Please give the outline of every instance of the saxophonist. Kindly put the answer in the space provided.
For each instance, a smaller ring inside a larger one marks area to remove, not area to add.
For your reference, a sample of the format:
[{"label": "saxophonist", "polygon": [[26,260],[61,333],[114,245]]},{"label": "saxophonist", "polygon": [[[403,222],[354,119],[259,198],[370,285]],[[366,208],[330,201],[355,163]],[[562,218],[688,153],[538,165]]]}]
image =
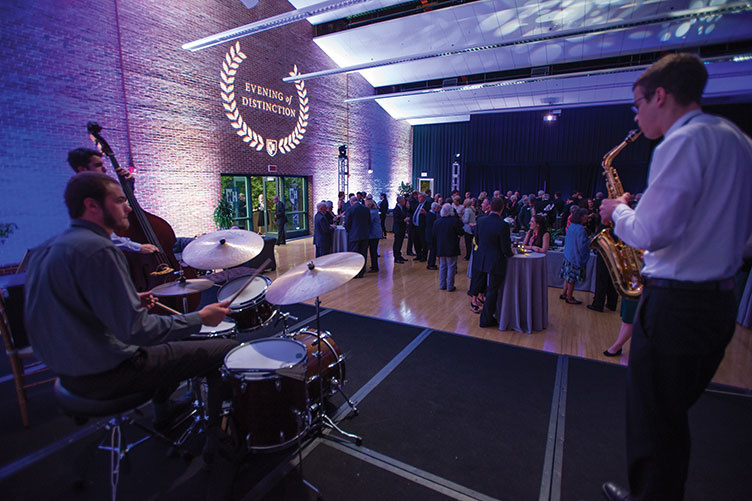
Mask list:
[{"label": "saxophonist", "polygon": [[[633,85],[635,120],[647,139],[664,138],[654,151],[649,170],[648,188],[634,211],[627,205],[628,195],[603,201],[600,210],[603,221],[613,220],[615,233],[632,248],[645,249],[643,274],[644,286],[635,320],[627,377],[627,451],[629,490],[607,481],[602,488],[608,499],[659,500],[682,500],[691,449],[687,413],[711,380],[735,329],[735,306],[732,277],[742,264],[742,249],[752,230],[752,140],[728,120],[703,113],[699,104],[708,76],[702,61],[689,53],[665,56],[648,68]],[[733,200],[737,204],[733,211],[717,204],[716,200]],[[716,230],[723,227],[739,229],[717,235]]]}]

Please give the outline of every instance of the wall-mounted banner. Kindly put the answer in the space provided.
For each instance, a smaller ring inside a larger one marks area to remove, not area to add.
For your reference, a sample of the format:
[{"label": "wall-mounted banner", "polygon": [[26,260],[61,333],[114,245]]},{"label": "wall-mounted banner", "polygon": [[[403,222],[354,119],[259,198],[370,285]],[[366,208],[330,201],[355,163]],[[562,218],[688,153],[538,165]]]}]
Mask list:
[{"label": "wall-mounted banner", "polygon": [[[250,80],[240,80],[236,89],[236,79],[241,64],[247,57],[241,50],[238,42],[225,54],[220,75],[221,98],[226,115],[236,132],[250,147],[259,152],[265,149],[269,156],[275,156],[278,151],[287,154],[297,147],[300,143],[307,129],[309,114],[308,99],[304,81],[295,81],[298,107],[293,107],[294,94],[288,94]],[[264,138],[258,130],[254,130],[244,118],[242,112],[248,110],[255,118],[267,124],[276,117],[283,121],[295,121],[295,126],[289,134],[277,139]],[[289,76],[300,75],[296,64]]]}]

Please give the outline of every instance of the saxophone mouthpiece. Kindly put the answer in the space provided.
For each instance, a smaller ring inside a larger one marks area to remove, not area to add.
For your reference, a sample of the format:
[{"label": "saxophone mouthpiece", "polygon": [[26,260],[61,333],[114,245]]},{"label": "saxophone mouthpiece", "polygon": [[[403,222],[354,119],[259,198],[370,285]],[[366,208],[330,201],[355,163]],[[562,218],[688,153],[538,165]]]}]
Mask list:
[{"label": "saxophone mouthpiece", "polygon": [[639,136],[641,133],[640,128],[636,129],[630,130],[626,138],[625,137],[625,142],[630,143],[634,142]]}]

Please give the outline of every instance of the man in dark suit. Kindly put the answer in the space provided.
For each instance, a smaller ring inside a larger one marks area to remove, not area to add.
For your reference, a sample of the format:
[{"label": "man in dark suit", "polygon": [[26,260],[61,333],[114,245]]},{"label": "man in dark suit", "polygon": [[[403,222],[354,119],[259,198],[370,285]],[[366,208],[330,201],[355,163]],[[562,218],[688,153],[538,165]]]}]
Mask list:
[{"label": "man in dark suit", "polygon": [[486,299],[481,313],[480,322],[481,327],[497,326],[498,322],[494,317],[498,300],[499,288],[503,286],[506,273],[507,258],[512,257],[511,241],[509,225],[500,217],[504,207],[504,202],[499,198],[493,198],[491,202],[491,212],[488,216],[479,219],[476,226],[476,239],[478,246],[478,264],[481,271],[488,273],[488,285]]},{"label": "man in dark suit", "polygon": [[426,224],[425,239],[428,249],[428,256],[427,269],[435,270],[438,269],[436,265],[436,245],[433,236],[433,227],[439,216],[440,205],[434,201],[431,205],[431,210],[426,215]]},{"label": "man in dark suit", "polygon": [[330,223],[326,215],[328,210],[327,204],[324,202],[320,202],[317,206],[317,212],[314,218],[314,244],[316,248],[315,258],[321,256],[331,253],[332,248],[334,228]]},{"label": "man in dark suit", "polygon": [[426,217],[431,205],[427,203],[425,194],[421,193],[418,196],[418,202],[411,217],[411,224],[414,229],[413,234],[413,240],[416,256],[413,260],[421,262],[426,262],[427,251],[426,238]]},{"label": "man in dark suit", "polygon": [[285,225],[287,221],[287,217],[285,214],[286,211],[285,204],[281,202],[278,196],[274,196],[273,199],[275,206],[275,217],[278,230],[277,241],[277,245],[286,245],[286,234]]},{"label": "man in dark suit", "polygon": [[386,238],[387,232],[385,223],[388,213],[388,203],[387,198],[385,193],[381,193],[380,196],[381,199],[378,204],[379,214],[381,223],[382,231],[382,238]]},{"label": "man in dark suit", "polygon": [[362,278],[365,270],[365,261],[367,257],[370,227],[370,213],[369,209],[359,202],[357,197],[352,197],[350,200],[351,207],[348,209],[345,226],[348,234],[348,251],[360,253],[364,258],[364,264],[361,270],[355,278]]},{"label": "man in dark suit", "polygon": [[393,211],[393,229],[394,235],[393,252],[395,263],[400,264],[406,262],[401,253],[401,252],[406,230],[406,223],[407,215],[405,211],[405,199],[401,196],[397,196],[397,203]]},{"label": "man in dark suit", "polygon": [[418,204],[418,191],[413,191],[410,198],[406,202],[406,211],[407,215],[410,219],[407,226],[407,247],[406,256],[413,256],[417,254],[413,252],[414,246],[414,234],[415,228],[411,222],[416,208]]}]

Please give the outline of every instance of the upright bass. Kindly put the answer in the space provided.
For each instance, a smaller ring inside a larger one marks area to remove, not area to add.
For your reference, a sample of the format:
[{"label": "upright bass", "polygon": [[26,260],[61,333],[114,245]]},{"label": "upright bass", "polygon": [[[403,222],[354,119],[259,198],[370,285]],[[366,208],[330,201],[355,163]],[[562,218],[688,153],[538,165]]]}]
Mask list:
[{"label": "upright bass", "polygon": [[[172,250],[177,238],[171,226],[163,219],[142,209],[134,194],[132,182],[118,174],[118,178],[132,211],[128,216],[130,225],[128,229],[117,234],[121,236],[127,237],[136,242],[148,243],[157,247],[158,251],[151,254],[146,254],[131,252],[125,253],[130,269],[132,281],[138,291],[150,290],[156,286],[177,279],[180,266]],[[120,167],[110,146],[101,135],[101,128],[96,122],[88,122],[87,127],[88,132],[100,151],[110,159],[113,167],[117,172]],[[195,270],[185,269],[187,278],[195,278]]]}]

